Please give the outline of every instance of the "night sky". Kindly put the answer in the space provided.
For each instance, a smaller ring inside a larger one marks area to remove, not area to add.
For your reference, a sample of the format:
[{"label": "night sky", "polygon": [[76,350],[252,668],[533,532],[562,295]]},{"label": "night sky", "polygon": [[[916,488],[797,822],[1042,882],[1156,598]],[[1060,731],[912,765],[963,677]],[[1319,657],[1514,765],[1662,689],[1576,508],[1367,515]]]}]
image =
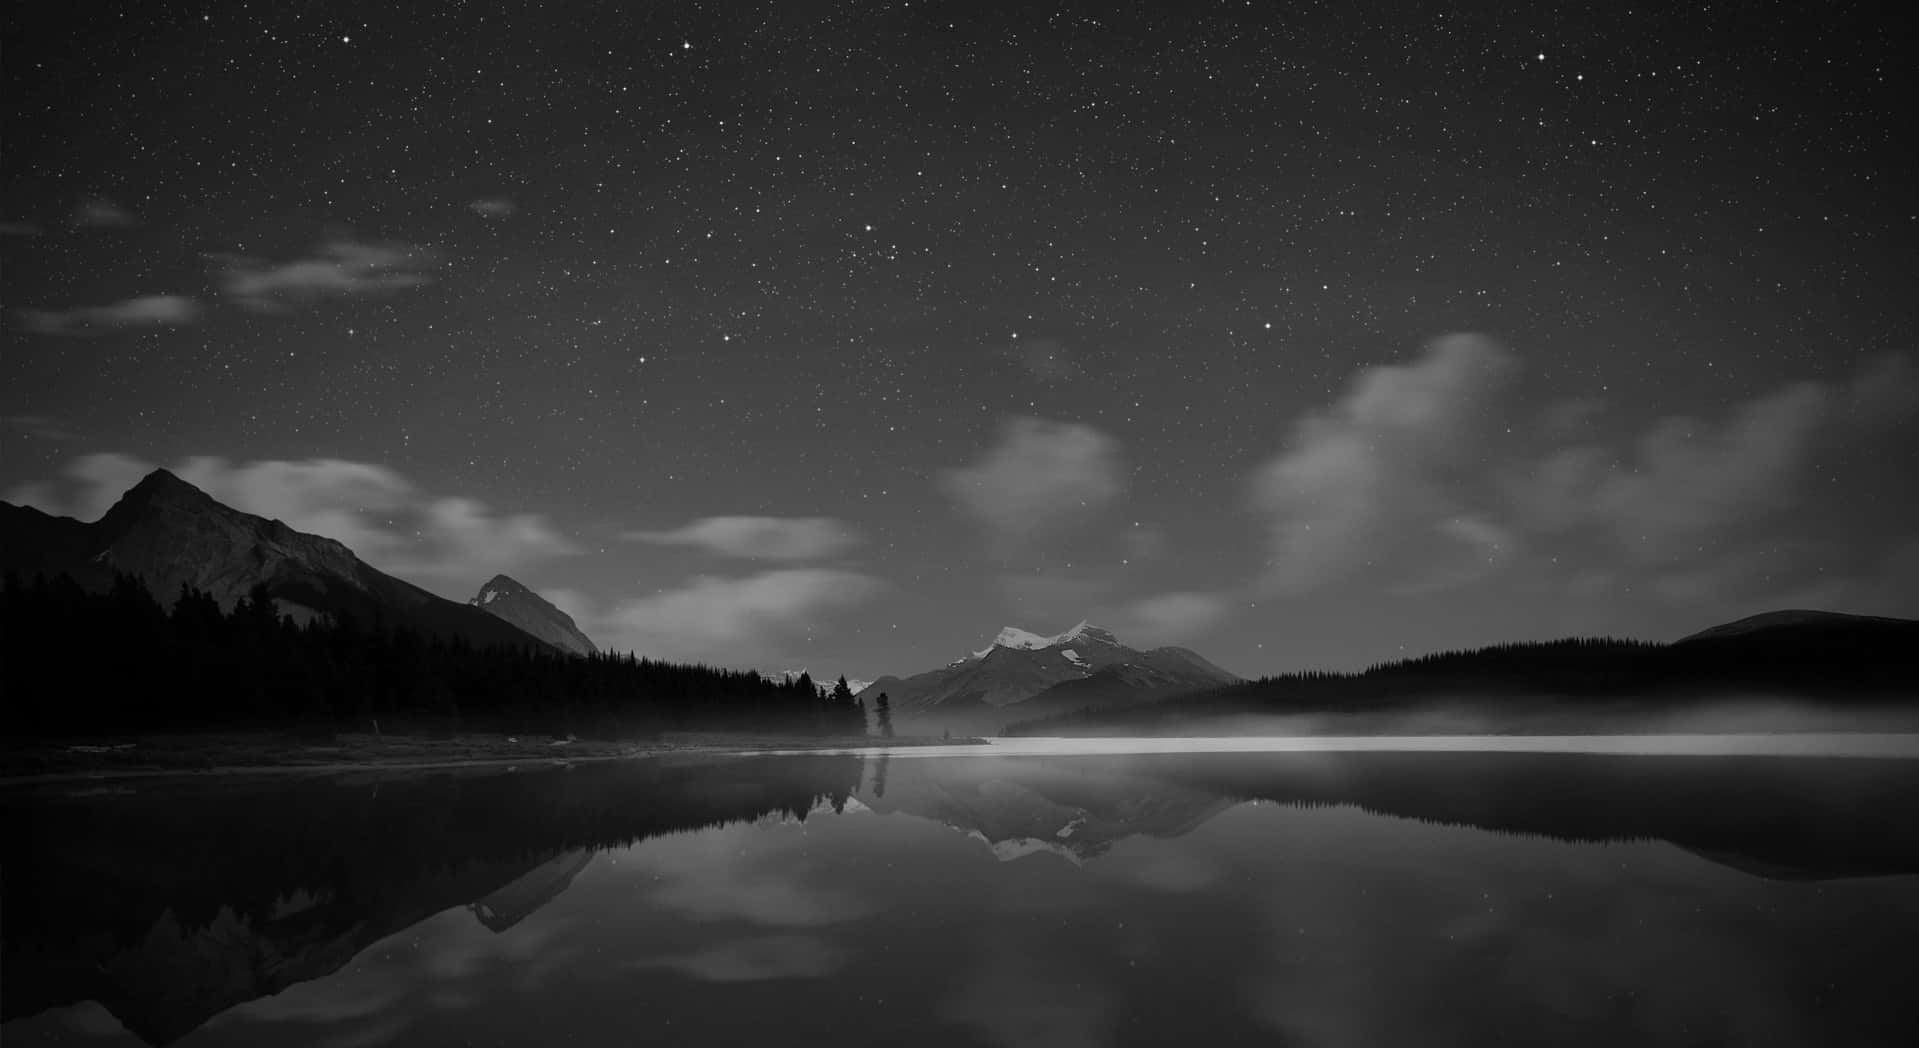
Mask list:
[{"label": "night sky", "polygon": [[1136,644],[1183,642],[1239,674],[1353,665],[1439,648],[1595,631],[1662,639],[1779,606],[1919,614],[1919,295],[1910,53],[1872,10],[1841,5],[1625,5],[785,3],[781,4],[17,4],[4,9],[0,219],[0,493],[91,520],[148,467],[165,464],[229,503],[346,541],[369,562],[460,600],[502,570],[556,599],[603,645],[655,655],[866,676],[936,668],[1011,624],[1050,634],[1087,617]]}]

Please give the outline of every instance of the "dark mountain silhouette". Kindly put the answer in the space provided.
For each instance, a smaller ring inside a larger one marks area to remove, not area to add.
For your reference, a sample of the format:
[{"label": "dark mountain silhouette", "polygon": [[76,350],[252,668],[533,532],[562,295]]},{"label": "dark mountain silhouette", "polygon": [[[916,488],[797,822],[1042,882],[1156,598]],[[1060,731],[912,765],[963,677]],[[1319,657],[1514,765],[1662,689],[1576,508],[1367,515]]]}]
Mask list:
[{"label": "dark mountain silhouette", "polygon": [[656,760],[608,762],[515,773],[494,769],[421,776],[173,784],[106,796],[0,793],[0,902],[8,919],[0,946],[0,1021],[94,999],[150,1045],[173,1042],[228,1008],[340,970],[368,946],[447,909],[466,907],[491,930],[505,933],[559,895],[596,852],[653,837],[777,814],[801,818],[823,805],[843,806],[862,773],[858,758],[821,756],[776,760]]},{"label": "dark mountain silhouette", "polygon": [[1005,627],[990,645],[941,668],[905,678],[881,676],[859,694],[870,705],[880,693],[888,694],[895,717],[910,731],[928,733],[945,730],[960,734],[996,734],[1007,723],[1071,710],[1116,708],[1239,680],[1188,649],[1168,646],[1142,651],[1124,645],[1108,630],[1083,622],[1064,633],[1046,638],[1015,627]]},{"label": "dark mountain silhouette", "polygon": [[156,469],[123,495],[99,521],[86,523],[0,502],[0,569],[23,577],[68,575],[85,587],[104,591],[118,572],[135,576],[163,603],[172,604],[186,587],[206,593],[227,611],[261,586],[277,611],[302,622],[345,614],[361,622],[403,626],[433,637],[458,638],[474,645],[548,645],[509,621],[441,597],[370,567],[337,540],[298,532],[284,524],[228,507],[164,469]]},{"label": "dark mountain silhouette", "polygon": [[[482,646],[340,613],[299,624],[280,613],[262,585],[225,612],[211,596],[189,587],[165,609],[136,577],[119,573],[105,592],[89,592],[65,575],[26,582],[9,572],[0,582],[0,722],[12,735],[91,736],[150,731],[291,730],[327,735],[337,730],[546,732],[621,738],[674,729],[861,734],[865,715],[849,695],[823,694],[806,678],[774,684],[755,672],[665,663],[623,655],[572,655],[536,642]],[[459,608],[510,629],[473,608]]]},{"label": "dark mountain silhouette", "polygon": [[487,582],[469,603],[558,649],[580,655],[594,655],[598,649],[567,614],[514,579],[502,574]]},{"label": "dark mountain silhouette", "polygon": [[1919,621],[1802,611],[1772,612],[1705,630],[1669,644],[1607,638],[1577,638],[1432,654],[1347,673],[1305,672],[1274,676],[1157,701],[1123,710],[1086,708],[1011,725],[1008,734],[1206,734],[1226,719],[1256,716],[1335,715],[1356,717],[1340,730],[1390,730],[1394,716],[1441,710],[1466,716],[1477,730],[1602,731],[1626,718],[1733,700],[1785,700],[1816,708],[1919,713]]}]

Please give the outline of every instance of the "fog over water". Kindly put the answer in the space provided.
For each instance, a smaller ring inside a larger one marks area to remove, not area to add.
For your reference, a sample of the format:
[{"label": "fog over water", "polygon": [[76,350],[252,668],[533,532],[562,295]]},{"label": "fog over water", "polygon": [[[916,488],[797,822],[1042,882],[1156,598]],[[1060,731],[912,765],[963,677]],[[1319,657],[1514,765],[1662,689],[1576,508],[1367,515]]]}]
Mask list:
[{"label": "fog over water", "polygon": [[1137,754],[1401,752],[1607,754],[1625,756],[1777,756],[1885,758],[1919,759],[1919,733],[1699,733],[1648,735],[1505,735],[1367,736],[1304,735],[1201,737],[994,738],[983,744],[852,748],[831,753],[887,754],[892,758],[1106,756]]},{"label": "fog over water", "polygon": [[1279,1043],[1319,1046],[1437,1044],[1900,1046],[1919,1042],[1909,954],[1919,931],[1919,772],[1914,736],[1686,735],[1025,740],[833,754],[668,757],[448,770],[51,783],[0,790],[0,1043],[23,1046],[238,1048],[581,1043],[914,1045],[941,1048]]}]

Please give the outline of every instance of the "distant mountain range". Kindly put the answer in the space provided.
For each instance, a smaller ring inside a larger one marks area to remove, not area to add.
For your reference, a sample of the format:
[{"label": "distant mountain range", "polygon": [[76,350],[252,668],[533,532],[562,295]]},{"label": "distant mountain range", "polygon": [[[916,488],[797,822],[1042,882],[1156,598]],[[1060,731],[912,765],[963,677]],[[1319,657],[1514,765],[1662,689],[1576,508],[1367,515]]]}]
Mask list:
[{"label": "distant mountain range", "polygon": [[880,693],[887,694],[894,718],[904,729],[917,733],[997,734],[1008,723],[1080,709],[1118,709],[1174,695],[1235,683],[1241,679],[1188,649],[1170,646],[1144,650],[1128,647],[1109,631],[1084,621],[1064,633],[1046,637],[1009,625],[990,644],[940,668],[908,677],[882,676],[858,693],[871,710]]},{"label": "distant mountain range", "polygon": [[[1318,725],[1343,734],[1409,730],[1544,733],[1632,730],[1647,717],[1727,703],[1783,703],[1794,710],[1815,713],[1862,712],[1919,719],[1919,621],[1790,609],[1759,615],[1703,630],[1669,644],[1606,638],[1576,638],[1429,654],[1352,673],[1310,672],[1276,676],[1120,708],[1088,703],[1007,727],[1007,734],[1196,735],[1258,731],[1312,731]],[[1289,717],[1295,720],[1261,727],[1247,717]],[[1439,722],[1408,722],[1408,716],[1439,716]]]},{"label": "distant mountain range", "polygon": [[408,627],[432,636],[457,637],[477,646],[526,645],[592,652],[593,646],[562,612],[503,575],[487,585],[506,599],[463,606],[372,568],[337,540],[295,531],[287,525],[226,506],[170,472],[158,468],[129,489],[100,520],[89,523],[0,502],[0,569],[26,578],[67,574],[87,588],[104,589],[118,572],[137,576],[163,605],[172,602],[186,585],[207,593],[227,609],[261,586],[280,612],[303,622],[322,615]]},{"label": "distant mountain range", "polygon": [[554,647],[579,655],[593,655],[599,650],[567,614],[514,579],[502,574],[489,581],[469,603]]},{"label": "distant mountain range", "polygon": [[[794,680],[804,675],[809,675],[810,671],[804,668],[767,673],[761,673],[761,678],[774,683],[782,683]],[[869,681],[848,677],[848,688],[857,695],[872,683]],[[837,675],[812,677],[817,686],[831,689],[837,682]]]}]

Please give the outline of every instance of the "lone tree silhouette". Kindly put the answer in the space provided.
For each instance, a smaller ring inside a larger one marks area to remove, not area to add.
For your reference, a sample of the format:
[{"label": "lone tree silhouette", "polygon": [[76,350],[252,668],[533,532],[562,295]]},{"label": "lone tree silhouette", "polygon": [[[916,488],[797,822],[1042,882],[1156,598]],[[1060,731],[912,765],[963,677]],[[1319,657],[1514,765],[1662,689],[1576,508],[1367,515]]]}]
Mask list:
[{"label": "lone tree silhouette", "polygon": [[882,691],[876,700],[877,722],[881,736],[888,738],[894,737],[894,730],[892,725],[890,701],[888,695]]}]

